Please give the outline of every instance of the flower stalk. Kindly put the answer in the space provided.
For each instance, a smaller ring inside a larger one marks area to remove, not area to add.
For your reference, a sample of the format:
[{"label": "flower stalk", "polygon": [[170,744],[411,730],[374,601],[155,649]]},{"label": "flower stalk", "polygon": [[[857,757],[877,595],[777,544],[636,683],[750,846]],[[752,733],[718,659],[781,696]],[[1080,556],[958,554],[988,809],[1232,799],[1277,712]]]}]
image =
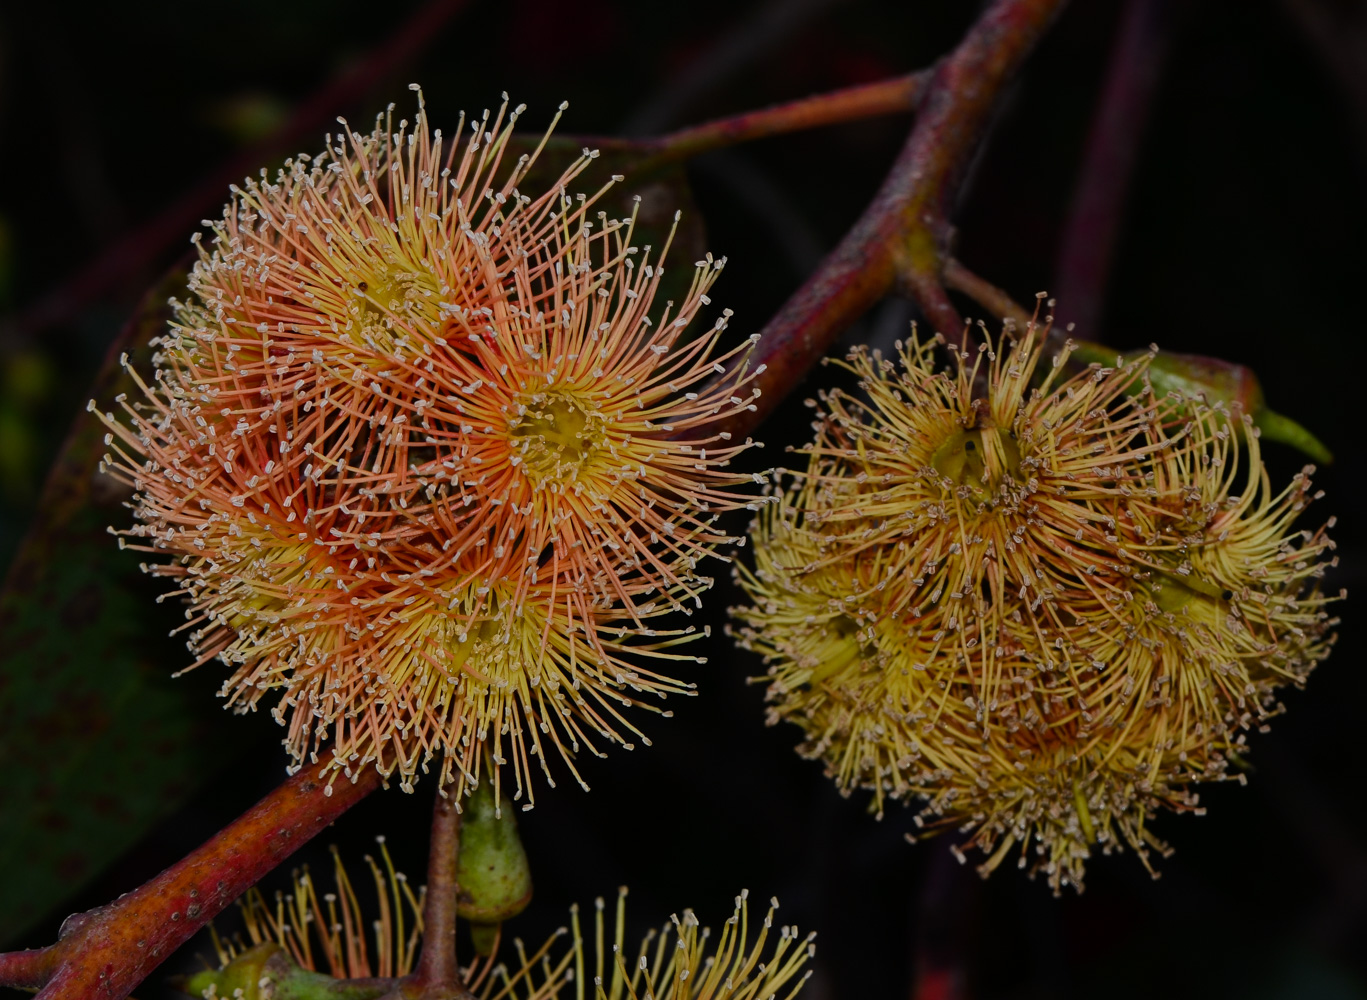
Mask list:
[{"label": "flower stalk", "polygon": [[[1251,368],[1216,358],[1163,351],[1156,354],[1147,373],[1156,393],[1161,397],[1175,391],[1187,396],[1201,395],[1210,403],[1236,404],[1251,417],[1262,437],[1295,448],[1317,463],[1332,464],[1333,454],[1314,434],[1291,419],[1267,407],[1260,382]],[[944,271],[946,285],[972,299],[998,319],[1010,320],[1023,330],[1034,318],[1004,291],[972,272],[956,260],[950,259]],[[1074,340],[1071,359],[1082,364],[1112,365],[1119,357],[1114,349],[1092,341]],[[1128,362],[1148,352],[1140,350],[1118,355]],[[1058,330],[1050,331],[1051,347],[1060,347]]]},{"label": "flower stalk", "polygon": [[[797,131],[916,110],[932,72],[923,70],[906,75],[799,99],[685,128],[654,139],[628,141],[624,144],[647,155],[634,169],[637,174],[684,161],[698,155],[742,143]],[[617,144],[623,140],[608,140]]]},{"label": "flower stalk", "polygon": [[455,789],[453,784],[440,790],[434,802],[430,844],[422,952],[410,988],[403,990],[406,997],[439,999],[467,994],[460,976],[456,948],[456,929],[458,894],[457,872],[459,860],[461,816]]}]

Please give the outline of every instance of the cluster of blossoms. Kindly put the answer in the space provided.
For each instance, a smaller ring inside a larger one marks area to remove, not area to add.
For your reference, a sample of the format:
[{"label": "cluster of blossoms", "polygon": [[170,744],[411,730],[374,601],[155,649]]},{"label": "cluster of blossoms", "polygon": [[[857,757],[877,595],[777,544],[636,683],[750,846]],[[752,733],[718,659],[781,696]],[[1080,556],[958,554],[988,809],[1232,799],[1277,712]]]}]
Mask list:
[{"label": "cluster of blossoms", "polygon": [[597,155],[587,150],[538,198],[519,191],[546,140],[497,180],[520,109],[475,121],[463,148],[430,130],[420,99],[415,125],[382,116],[371,133],[338,132],[319,156],[290,159],[278,174],[236,186],[154,356],[155,376],[121,418],[107,413],[110,470],[136,488],[134,545],[171,560],[149,567],[186,597],[194,667],[218,658],[233,669],[221,692],[236,711],[252,710],[271,691],[292,759],[353,777],[372,764],[407,788],[437,757],[441,780],[475,785],[482,766],[512,762],[519,799],[529,789],[530,757],[563,756],[644,735],[620,711],[645,697],[691,690],[669,672],[696,629],[652,627],[662,614],[692,611],[711,580],[697,570],[700,559],[731,539],[713,525],[719,512],[756,502],[733,488],[751,479],[725,470],[745,445],[707,425],[754,403],[745,358],[750,342],[717,357],[728,311],[707,332],[685,337],[725,261],[699,260],[687,296],[651,314],[665,252],[632,245],[635,216],[618,219],[597,208],[613,185],[572,197],[567,188]]},{"label": "cluster of blossoms", "polygon": [[808,468],[777,488],[781,504],[761,511],[753,534],[756,568],[738,573],[752,606],[735,609],[739,644],[766,657],[770,723],[788,719],[806,732],[802,753],[823,760],[842,791],[869,787],[880,813],[886,798],[923,798],[918,826],[957,826],[984,855],[986,875],[1018,845],[1020,866],[1043,871],[1054,888],[1080,883],[1089,853],[1129,844],[1148,865],[1148,849],[1164,847],[1146,827],[1157,807],[1200,811],[1192,783],[1224,779],[1241,760],[1247,731],[1278,711],[1277,688],[1302,683],[1334,641],[1318,583],[1333,545],[1325,533],[1291,530],[1311,491],[1309,468],[1275,494],[1260,458],[1257,433],[1245,415],[1192,399],[1156,398],[1145,376],[1148,356],[1067,376],[1067,348],[1049,360],[1033,323],[1016,342],[989,343],[976,353],[951,349],[953,367],[935,370],[936,342],[912,338],[895,362],[859,349],[844,366],[858,378],[858,395],[831,390],[819,402]]}]

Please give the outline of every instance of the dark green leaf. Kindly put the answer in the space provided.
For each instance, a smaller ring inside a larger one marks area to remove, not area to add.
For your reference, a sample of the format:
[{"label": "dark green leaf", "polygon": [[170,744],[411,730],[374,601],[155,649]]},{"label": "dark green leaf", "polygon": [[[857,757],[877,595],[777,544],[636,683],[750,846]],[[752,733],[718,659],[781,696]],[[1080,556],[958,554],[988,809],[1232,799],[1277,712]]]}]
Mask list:
[{"label": "dark green leaf", "polygon": [[[106,526],[129,520],[121,505],[129,494],[98,471],[105,431],[93,414],[80,412],[45,485],[37,515],[0,591],[0,769],[0,867],[0,941],[12,939],[111,862],[212,774],[226,747],[206,731],[218,714],[199,684],[172,681],[166,668],[165,618],[155,621],[135,552],[120,551]],[[117,363],[118,353],[144,344],[165,326],[167,294],[184,286],[184,271],[179,269],[149,292],[119,337],[91,392],[103,409],[132,385]]]}]

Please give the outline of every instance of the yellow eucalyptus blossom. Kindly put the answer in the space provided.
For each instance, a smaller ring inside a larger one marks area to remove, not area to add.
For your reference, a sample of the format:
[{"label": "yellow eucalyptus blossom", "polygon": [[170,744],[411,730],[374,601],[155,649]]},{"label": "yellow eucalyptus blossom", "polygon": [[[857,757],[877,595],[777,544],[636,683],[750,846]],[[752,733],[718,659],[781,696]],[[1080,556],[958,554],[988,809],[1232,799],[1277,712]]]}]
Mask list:
[{"label": "yellow eucalyptus blossom", "polygon": [[886,797],[924,799],[918,825],[959,828],[987,855],[984,874],[1019,847],[1021,866],[1044,872],[1052,886],[1079,885],[1093,849],[1167,850],[1147,828],[1156,809],[1200,810],[1193,783],[1227,778],[1249,731],[1278,710],[1277,687],[1301,683],[1332,646],[1332,627],[1318,583],[1332,545],[1324,532],[1297,532],[1291,525],[1312,495],[1308,469],[1275,495],[1261,461],[1256,430],[1233,434],[1228,411],[1186,398],[1155,399],[1144,380],[1146,358],[1065,375],[1066,348],[1046,365],[1039,331],[1032,326],[1015,342],[990,343],[977,355],[953,350],[950,370],[935,369],[934,342],[913,340],[894,362],[857,350],[846,364],[859,378],[857,396],[837,390],[823,396],[808,468],[779,492],[780,507],[761,513],[753,533],[755,568],[737,574],[752,604],[735,610],[738,642],[766,657],[770,721],[795,721],[807,735],[800,752],[823,760],[842,791],[870,787],[880,814]]},{"label": "yellow eucalyptus blossom", "polygon": [[815,952],[815,932],[802,936],[796,926],[782,925],[774,942],[769,946],[778,899],[771,897],[769,910],[757,928],[751,925],[747,889],[734,898],[734,910],[715,937],[690,908],[671,916],[659,931],[651,931],[643,938],[630,965],[624,950],[626,887],[619,889],[611,942],[605,940],[604,900],[596,899],[591,984],[585,984],[586,956],[577,907],[572,909],[575,1000],[582,1000],[589,995],[602,1000],[792,1000],[813,972],[802,969]]}]

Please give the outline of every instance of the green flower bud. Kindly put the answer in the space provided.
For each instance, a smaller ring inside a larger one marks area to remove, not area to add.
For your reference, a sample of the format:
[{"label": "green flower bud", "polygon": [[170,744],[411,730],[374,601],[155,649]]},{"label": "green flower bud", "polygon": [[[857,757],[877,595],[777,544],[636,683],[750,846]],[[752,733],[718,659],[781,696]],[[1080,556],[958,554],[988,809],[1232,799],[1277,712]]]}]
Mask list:
[{"label": "green flower bud", "polygon": [[461,843],[457,872],[458,888],[458,917],[470,923],[477,951],[492,947],[498,924],[522,912],[532,898],[532,882],[528,858],[518,835],[516,819],[511,809],[503,810],[495,805],[492,781],[485,779],[465,802],[462,820]]},{"label": "green flower bud", "polygon": [[205,970],[184,981],[179,988],[191,996],[228,999],[240,996],[242,1000],[372,1000],[392,990],[392,982],[339,979],[299,967],[277,943],[267,942],[242,953],[218,970]]},{"label": "green flower bud", "polygon": [[[1149,378],[1156,395],[1160,398],[1174,392],[1187,397],[1203,396],[1210,403],[1237,404],[1250,416],[1265,439],[1289,445],[1322,465],[1333,461],[1332,452],[1310,432],[1289,418],[1270,410],[1266,405],[1261,385],[1255,373],[1246,366],[1204,356],[1160,351],[1153,358],[1148,369]],[[1072,358],[1087,364],[1098,363],[1108,366],[1115,364],[1117,357],[1127,361],[1144,356],[1146,351],[1117,352],[1100,344],[1080,340],[1074,343]]]}]

